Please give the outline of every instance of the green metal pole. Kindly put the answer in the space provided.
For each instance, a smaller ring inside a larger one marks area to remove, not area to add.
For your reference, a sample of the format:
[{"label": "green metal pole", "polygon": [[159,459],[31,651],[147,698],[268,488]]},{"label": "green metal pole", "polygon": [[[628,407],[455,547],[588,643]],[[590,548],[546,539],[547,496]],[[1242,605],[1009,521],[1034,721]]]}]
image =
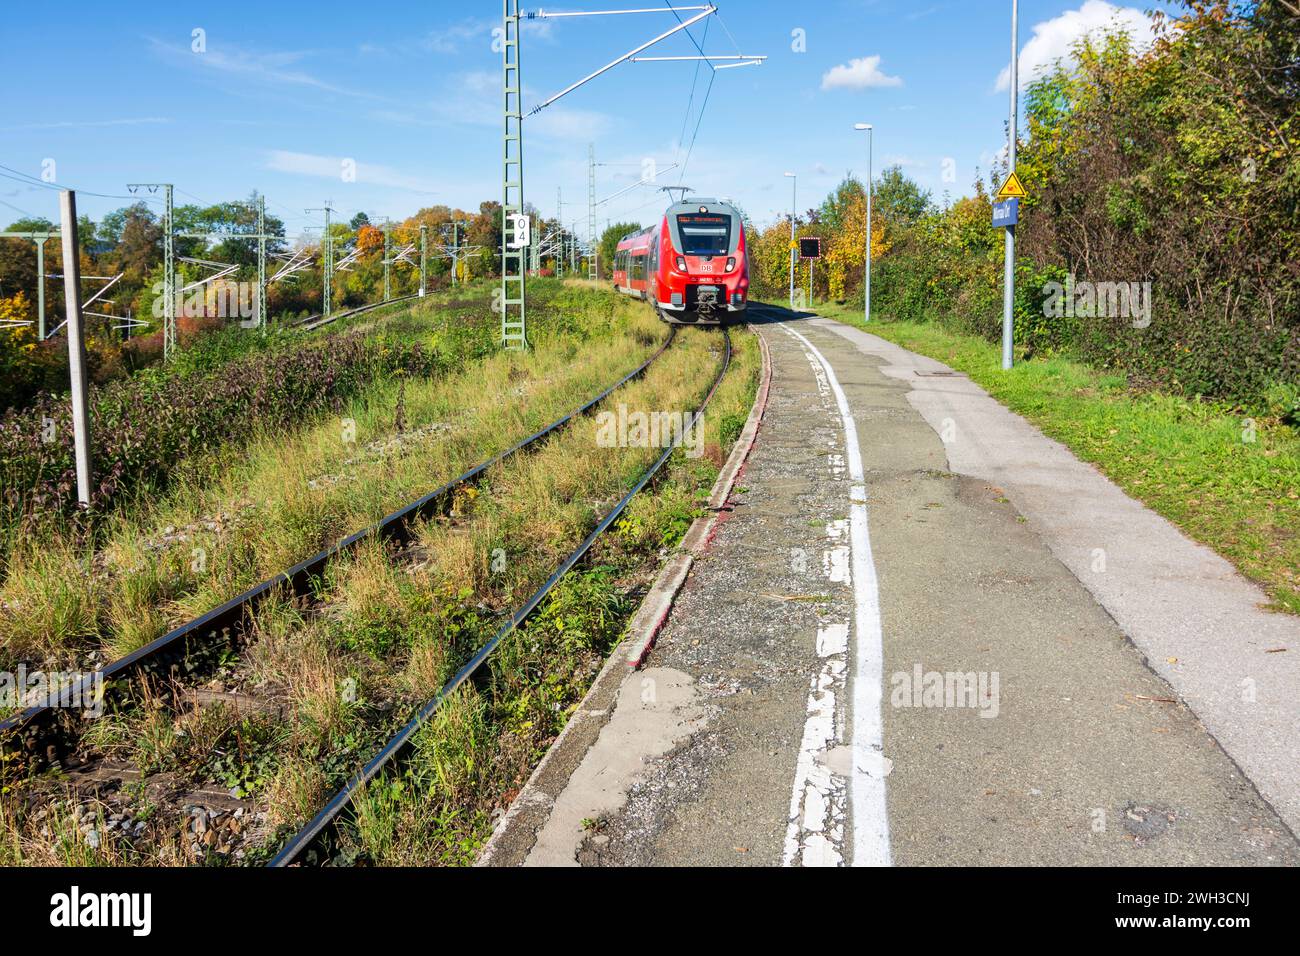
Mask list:
[{"label": "green metal pole", "polygon": [[170,361],[177,347],[174,246],[173,205],[173,184],[164,184],[165,205],[163,229],[164,235],[164,362]]},{"label": "green metal pole", "polygon": [[164,253],[163,276],[163,294],[164,298],[163,325],[164,362],[169,361],[177,346],[175,283],[173,204],[173,184],[131,183],[126,185],[131,193],[135,193],[138,189],[145,188],[152,192],[160,188],[164,191],[163,237]]},{"label": "green metal pole", "polygon": [[420,227],[420,277],[419,294],[422,298],[426,294],[427,282],[427,236],[428,226],[422,224]]},{"label": "green metal pole", "polygon": [[259,194],[258,228],[258,327],[264,334],[267,329],[267,316],[266,249],[265,208],[265,196]]},{"label": "green metal pole", "polygon": [[594,145],[589,143],[589,198],[588,231],[589,248],[588,255],[588,279],[594,281],[598,279],[598,263],[596,225],[596,191]]},{"label": "green metal pole", "polygon": [[502,39],[504,136],[503,141],[502,266],[501,284],[502,343],[505,348],[527,348],[526,323],[526,255],[529,235],[524,203],[523,168],[521,46],[519,0],[503,0],[503,35]]},{"label": "green metal pole", "polygon": [[331,232],[331,208],[328,204],[324,207],[325,223],[322,248],[323,260],[323,285],[322,316],[328,318],[332,313],[333,248],[333,244]]},{"label": "green metal pole", "polygon": [[47,240],[43,237],[35,240],[37,256],[38,286],[38,341],[44,341],[46,334],[45,276],[44,257],[44,245]]},{"label": "green metal pole", "polygon": [[391,269],[390,256],[390,224],[386,222],[383,228],[383,238],[384,242],[383,249],[384,291],[384,296],[383,301],[388,302],[391,298],[391,288],[390,273]]}]

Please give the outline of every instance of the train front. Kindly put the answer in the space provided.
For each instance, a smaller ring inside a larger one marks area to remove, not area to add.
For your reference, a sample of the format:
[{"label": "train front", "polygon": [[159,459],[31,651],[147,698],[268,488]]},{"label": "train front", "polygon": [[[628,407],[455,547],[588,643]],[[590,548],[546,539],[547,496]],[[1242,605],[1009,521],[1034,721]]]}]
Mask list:
[{"label": "train front", "polygon": [[743,223],[737,210],[728,203],[713,199],[688,198],[669,207],[665,215],[662,238],[663,254],[658,257],[659,284],[658,307],[669,321],[689,323],[720,323],[731,313],[742,312],[746,306],[749,282]]}]

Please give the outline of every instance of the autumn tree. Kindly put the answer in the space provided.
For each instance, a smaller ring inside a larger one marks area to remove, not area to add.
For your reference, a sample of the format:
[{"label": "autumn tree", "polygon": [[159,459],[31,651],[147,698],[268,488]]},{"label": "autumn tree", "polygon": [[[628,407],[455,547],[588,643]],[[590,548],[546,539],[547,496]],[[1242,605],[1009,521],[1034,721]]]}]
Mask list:
[{"label": "autumn tree", "polygon": [[356,234],[356,247],[361,254],[367,255],[375,250],[382,250],[384,245],[384,236],[383,231],[368,223],[361,225]]}]

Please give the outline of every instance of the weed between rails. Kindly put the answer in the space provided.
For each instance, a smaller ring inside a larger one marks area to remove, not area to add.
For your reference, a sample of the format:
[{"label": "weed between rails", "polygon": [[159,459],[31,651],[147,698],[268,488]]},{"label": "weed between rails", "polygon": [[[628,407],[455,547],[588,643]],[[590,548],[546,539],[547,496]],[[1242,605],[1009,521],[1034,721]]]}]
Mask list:
[{"label": "weed between rails", "polygon": [[[462,864],[471,863],[501,813],[564,726],[619,636],[663,553],[680,541],[710,485],[752,402],[758,359],[753,341],[746,335],[739,344],[736,364],[706,414],[706,456],[694,460],[675,453],[663,481],[636,499],[608,535],[598,540],[583,567],[563,580],[525,627],[508,637],[489,662],[484,679],[461,687],[419,733],[404,768],[380,775],[355,802],[352,820],[344,826],[335,862],[366,861],[381,865]],[[492,498],[477,508],[470,536],[477,561],[448,560],[439,568],[444,584],[492,600],[498,585],[485,558],[505,541],[533,540],[519,560],[524,578],[505,588],[517,599],[530,591],[606,508],[581,513],[588,505],[567,498],[566,467],[590,470],[575,480],[599,488],[605,468],[599,463],[580,464],[581,436],[575,433],[540,455],[528,474],[503,475]],[[430,527],[424,540],[437,552],[452,530]],[[652,457],[625,456],[627,472],[635,477]],[[460,660],[444,660],[434,683],[450,674]],[[536,496],[546,516],[530,513],[526,504]],[[699,368],[693,381],[708,380],[707,368]],[[547,551],[545,561],[530,557]]]},{"label": "weed between rails", "polygon": [[[202,846],[165,800],[140,841],[113,844],[114,862],[262,861],[288,829],[301,823],[495,631],[503,614],[532,591],[654,456],[653,449],[599,449],[589,419],[568,429],[536,454],[509,463],[458,499],[451,517],[423,524],[404,548],[366,547],[332,567],[313,599],[264,604],[250,645],[210,685],[222,692],[247,692],[275,710],[274,734],[254,717],[221,707],[203,710],[141,705],[104,719],[88,739],[104,757],[173,775],[190,786],[205,782],[238,792],[263,823],[232,857],[220,841]],[[503,643],[481,679],[452,696],[422,733],[404,770],[371,787],[348,830],[339,861],[468,863],[504,805],[561,727],[615,640],[661,550],[679,541],[751,401],[757,352],[748,336],[739,336],[737,362],[706,416],[706,456],[697,460],[675,455],[667,476],[639,498],[578,570],[562,583],[525,629]],[[634,408],[692,408],[717,359],[706,333],[694,333],[695,343],[671,350],[646,378],[619,395]],[[84,819],[69,830],[50,827],[12,801],[0,840],[32,861],[52,861],[51,840],[85,841]],[[460,399],[522,386],[531,393],[572,368],[522,375],[512,359],[486,373],[478,394],[462,387]],[[369,484],[376,468],[400,482],[408,457],[432,457],[427,442],[407,456],[361,467],[362,478],[324,491]],[[405,398],[413,427],[439,409],[435,398],[408,384]],[[612,343],[594,339],[583,347],[583,363],[597,387],[617,377],[589,357]],[[622,334],[650,345],[663,330],[633,315]],[[224,745],[192,746],[224,726]],[[481,447],[466,438],[461,453]],[[419,469],[428,488],[428,460]]]},{"label": "weed between rails", "polygon": [[[52,534],[28,541],[13,551],[0,592],[0,669],[15,670],[20,662],[59,670],[91,667],[129,652],[414,499],[564,413],[636,365],[663,332],[651,319],[623,303],[570,304],[557,294],[553,308],[567,311],[554,330],[541,318],[536,351],[525,355],[497,351],[462,371],[437,380],[385,380],[364,391],[343,408],[301,429],[260,434],[245,444],[212,454],[204,468],[189,467],[175,478],[171,492],[153,501],[145,497],[109,520],[95,547],[83,545],[73,536]],[[394,434],[394,413],[400,389],[407,430]],[[435,340],[442,334],[436,327],[425,331]],[[581,347],[583,362],[571,361]]]}]

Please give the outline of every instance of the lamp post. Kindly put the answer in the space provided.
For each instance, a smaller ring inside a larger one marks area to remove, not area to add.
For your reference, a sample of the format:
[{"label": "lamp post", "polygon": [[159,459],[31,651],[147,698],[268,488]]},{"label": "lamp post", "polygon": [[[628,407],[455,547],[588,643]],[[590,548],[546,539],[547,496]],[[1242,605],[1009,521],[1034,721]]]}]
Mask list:
[{"label": "lamp post", "polygon": [[789,309],[794,310],[794,279],[795,257],[795,214],[797,199],[797,174],[785,171],[784,176],[792,179],[792,198],[790,228],[789,275]]},{"label": "lamp post", "polygon": [[868,174],[866,186],[866,238],[864,286],[865,299],[864,312],[864,322],[870,322],[871,239],[872,227],[872,192],[873,164],[872,152],[873,138],[873,124],[856,123],[854,129],[868,132]]},{"label": "lamp post", "polygon": [[[1013,368],[1015,255],[1015,225],[1004,227],[1004,300],[1002,346],[1002,370],[1009,370]],[[1008,173],[1015,173],[1018,108],[1017,104],[1018,84],[1018,0],[1012,0],[1011,25],[1010,96],[1008,132]]]}]

